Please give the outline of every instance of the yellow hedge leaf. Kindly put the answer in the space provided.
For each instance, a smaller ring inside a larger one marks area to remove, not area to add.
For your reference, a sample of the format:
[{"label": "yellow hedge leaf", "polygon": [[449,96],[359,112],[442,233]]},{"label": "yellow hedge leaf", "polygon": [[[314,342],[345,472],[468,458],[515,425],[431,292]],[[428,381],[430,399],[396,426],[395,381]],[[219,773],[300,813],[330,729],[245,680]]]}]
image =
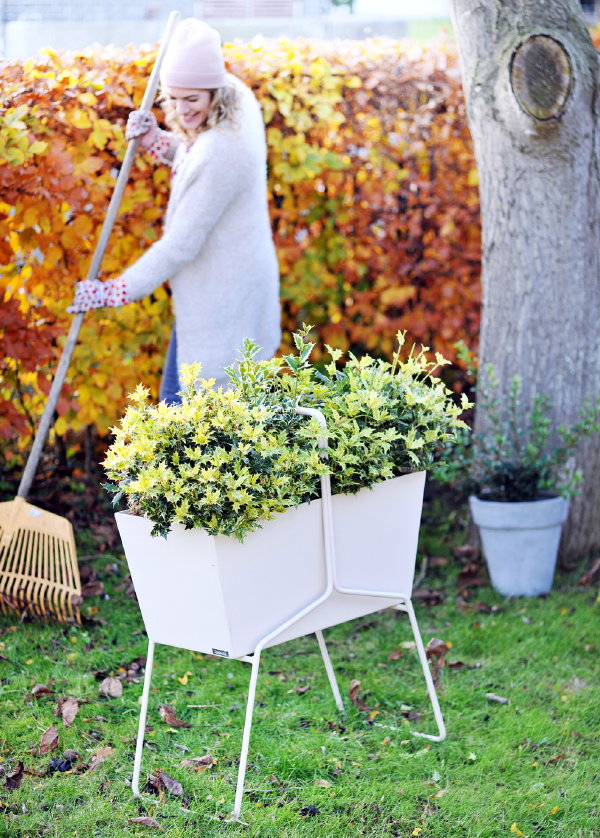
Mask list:
[{"label": "yellow hedge leaf", "polygon": [[82,129],[91,128],[92,123],[88,114],[85,110],[78,108],[73,108],[66,112],[67,118],[70,124],[77,128]]}]

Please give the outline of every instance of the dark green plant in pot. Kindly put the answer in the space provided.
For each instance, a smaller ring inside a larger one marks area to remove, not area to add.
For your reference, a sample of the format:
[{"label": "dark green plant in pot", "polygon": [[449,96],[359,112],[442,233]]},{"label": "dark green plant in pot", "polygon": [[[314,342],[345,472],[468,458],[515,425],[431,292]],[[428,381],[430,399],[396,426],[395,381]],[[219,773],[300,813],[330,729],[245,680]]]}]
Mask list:
[{"label": "dark green plant in pot", "polygon": [[[528,413],[524,409],[522,402],[522,379],[517,375],[512,377],[507,395],[502,394],[493,366],[488,366],[476,386],[476,411],[483,416],[485,431],[468,434],[459,430],[457,438],[444,453],[444,460],[437,473],[438,479],[461,487],[468,493],[489,501],[521,502],[532,501],[558,494],[567,497],[574,495],[582,478],[581,472],[574,468],[574,455],[582,439],[600,431],[600,400],[584,403],[577,421],[570,425],[554,425],[550,416],[551,400],[547,394],[537,394]],[[460,353],[469,361],[467,350],[463,347]]]}]

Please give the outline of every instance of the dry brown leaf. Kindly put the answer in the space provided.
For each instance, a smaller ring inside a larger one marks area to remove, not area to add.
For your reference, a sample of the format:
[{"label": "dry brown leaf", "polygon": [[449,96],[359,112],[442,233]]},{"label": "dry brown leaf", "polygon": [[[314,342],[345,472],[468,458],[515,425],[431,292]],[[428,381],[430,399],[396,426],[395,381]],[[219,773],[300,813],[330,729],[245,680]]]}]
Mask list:
[{"label": "dry brown leaf", "polygon": [[130,818],[128,819],[128,823],[141,825],[162,830],[164,828],[156,820],[150,817],[146,816],[140,816],[142,817]]},{"label": "dry brown leaf", "polygon": [[440,684],[440,675],[441,671],[445,665],[445,655],[449,652],[450,648],[445,642],[437,638],[432,638],[428,643],[425,650],[428,659],[430,663],[432,678],[436,689],[443,691]]},{"label": "dry brown leaf", "polygon": [[359,696],[360,681],[355,679],[351,681],[349,692],[349,697],[352,704],[360,710],[369,711],[371,708],[367,706],[364,702],[363,698]]},{"label": "dry brown leaf", "polygon": [[122,682],[116,678],[112,677],[106,677],[101,683],[99,687],[99,693],[111,698],[121,697],[123,690]]},{"label": "dry brown leaf", "polygon": [[99,765],[100,765],[115,754],[115,749],[110,746],[101,746],[95,750],[91,757],[88,771],[93,771],[97,769]]},{"label": "dry brown leaf", "polygon": [[37,684],[32,688],[31,693],[27,695],[27,699],[32,698],[37,699],[41,697],[46,695],[50,695],[54,693],[54,691],[46,685],[41,684]]},{"label": "dry brown leaf", "polygon": [[412,593],[412,599],[416,601],[421,602],[429,606],[434,606],[442,603],[444,599],[444,594],[440,589],[419,588],[415,588]]},{"label": "dry brown leaf", "polygon": [[5,787],[10,790],[19,789],[24,773],[24,766],[22,762],[18,762],[14,769],[6,775],[5,783]]},{"label": "dry brown leaf", "polygon": [[214,764],[215,760],[210,754],[206,754],[206,755],[199,757],[183,759],[180,763],[180,767],[195,771],[196,773],[200,773],[208,769]]},{"label": "dry brown leaf", "polygon": [[296,686],[295,688],[295,692],[299,695],[301,695],[305,693],[311,689],[311,688],[310,684],[307,684],[303,686]]},{"label": "dry brown leaf", "polygon": [[96,580],[97,576],[96,572],[94,568],[87,564],[79,564],[79,573],[81,584],[83,585],[87,584]]},{"label": "dry brown leaf", "polygon": [[191,724],[177,718],[175,710],[171,705],[160,705],[159,709],[159,713],[162,719],[170,726],[174,728],[192,728]]},{"label": "dry brown leaf", "polygon": [[591,566],[583,575],[580,579],[578,583],[580,585],[588,586],[592,584],[596,575],[600,574],[600,557],[595,560]]},{"label": "dry brown leaf", "polygon": [[360,681],[353,679],[351,682],[349,690],[349,696],[351,703],[355,706],[359,706],[358,697],[358,692],[360,685]]},{"label": "dry brown leaf", "polygon": [[55,708],[54,713],[55,717],[62,717],[63,723],[68,727],[71,725],[77,715],[79,707],[79,703],[78,699],[72,698],[63,698],[65,697],[59,699]]},{"label": "dry brown leaf", "polygon": [[127,683],[135,683],[139,682],[143,671],[146,665],[146,656],[141,656],[120,668],[116,676],[119,680],[123,680]]},{"label": "dry brown leaf", "polygon": [[88,598],[99,595],[104,594],[104,586],[103,582],[99,581],[92,581],[82,586],[81,593],[84,598]]},{"label": "dry brown leaf", "polygon": [[155,777],[156,783],[153,783],[158,790],[165,789],[171,794],[177,796],[183,796],[183,789],[182,785],[160,769],[157,769]]},{"label": "dry brown leaf", "polygon": [[39,752],[40,756],[47,754],[56,749],[59,743],[59,735],[55,726],[51,725],[42,735],[40,741]]},{"label": "dry brown leaf", "polygon": [[479,555],[479,549],[475,545],[469,544],[458,546],[452,548],[452,554],[458,558],[474,559]]}]

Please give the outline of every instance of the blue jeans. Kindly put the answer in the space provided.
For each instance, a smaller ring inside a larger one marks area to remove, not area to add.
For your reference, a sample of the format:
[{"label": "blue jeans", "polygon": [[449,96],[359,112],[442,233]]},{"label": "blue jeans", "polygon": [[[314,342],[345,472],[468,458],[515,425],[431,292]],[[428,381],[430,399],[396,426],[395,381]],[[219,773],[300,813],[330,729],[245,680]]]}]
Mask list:
[{"label": "blue jeans", "polygon": [[164,401],[168,404],[181,404],[181,397],[178,392],[181,386],[179,381],[177,363],[177,350],[176,327],[174,325],[172,330],[165,361],[159,394],[159,400]]}]

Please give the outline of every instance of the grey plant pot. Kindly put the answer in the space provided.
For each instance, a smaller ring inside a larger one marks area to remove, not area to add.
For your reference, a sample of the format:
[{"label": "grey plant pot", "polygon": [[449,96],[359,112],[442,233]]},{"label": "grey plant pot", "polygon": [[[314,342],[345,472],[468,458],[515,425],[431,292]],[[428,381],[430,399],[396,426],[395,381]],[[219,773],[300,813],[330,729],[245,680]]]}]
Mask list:
[{"label": "grey plant pot", "polygon": [[500,593],[511,596],[532,596],[549,592],[552,586],[562,527],[568,513],[569,500],[561,497],[555,497],[529,502],[502,502],[486,501],[471,495],[469,503],[474,522],[479,528],[483,551],[493,587]]}]

